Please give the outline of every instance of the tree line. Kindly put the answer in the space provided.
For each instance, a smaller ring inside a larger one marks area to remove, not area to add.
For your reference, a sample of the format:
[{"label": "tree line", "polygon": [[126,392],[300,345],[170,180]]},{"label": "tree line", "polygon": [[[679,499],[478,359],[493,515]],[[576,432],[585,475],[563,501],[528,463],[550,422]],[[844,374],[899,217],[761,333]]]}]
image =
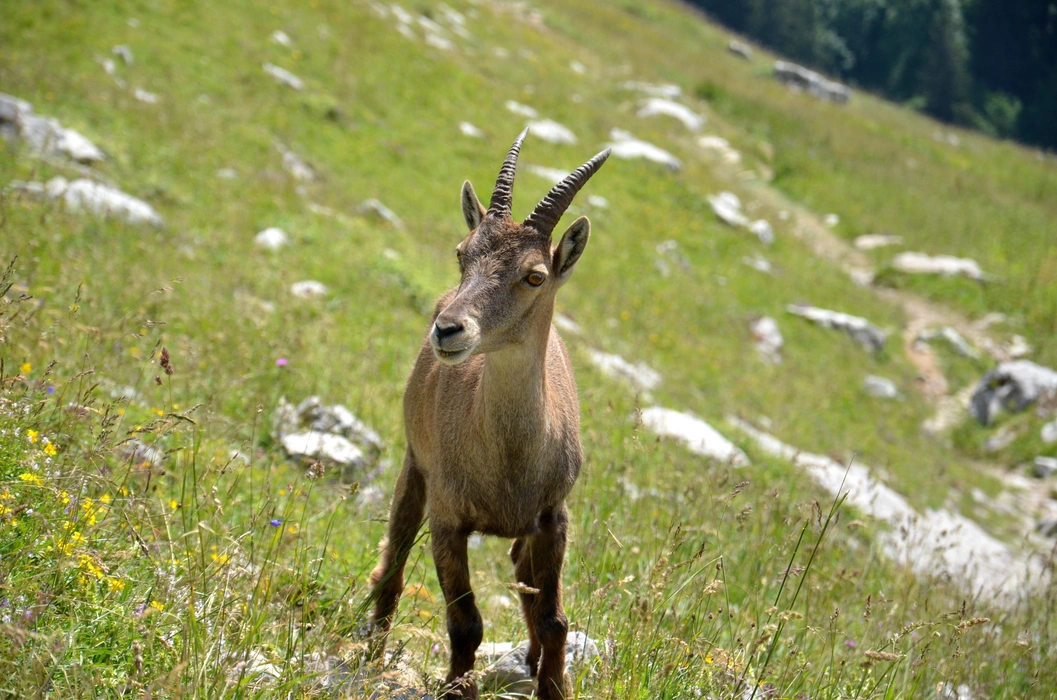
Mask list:
[{"label": "tree line", "polygon": [[1057,0],[689,0],[720,22],[797,61],[864,88],[881,93],[945,121],[979,129],[995,136],[1011,138],[1050,148],[1057,148]]}]

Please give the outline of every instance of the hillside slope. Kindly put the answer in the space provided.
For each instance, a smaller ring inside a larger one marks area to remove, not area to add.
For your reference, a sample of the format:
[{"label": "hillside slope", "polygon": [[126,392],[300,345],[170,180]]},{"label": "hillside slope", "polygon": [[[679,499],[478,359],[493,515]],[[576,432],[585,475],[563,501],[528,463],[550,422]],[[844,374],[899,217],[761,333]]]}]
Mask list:
[{"label": "hillside slope", "polygon": [[[464,233],[457,193],[466,177],[485,193],[511,140],[530,120],[554,120],[572,132],[576,143],[549,143],[538,125],[523,149],[513,212],[523,217],[554,181],[606,145],[640,138],[678,160],[681,166],[613,157],[567,214],[592,217],[592,242],[558,301],[580,386],[588,466],[570,504],[574,533],[565,576],[572,626],[613,644],[577,683],[584,697],[686,697],[697,691],[728,696],[757,681],[777,695],[911,697],[964,684],[975,697],[1029,697],[1054,683],[1050,542],[1031,532],[1048,486],[1015,490],[1006,469],[1035,454],[1057,456],[1038,436],[1048,417],[1028,411],[987,430],[969,422],[953,396],[994,363],[915,343],[926,327],[953,326],[982,348],[1022,336],[1039,364],[1057,366],[1057,162],[1013,145],[957,133],[864,94],[842,108],[790,91],[771,78],[769,57],[743,61],[726,53],[727,35],[679,5],[656,2],[418,2],[406,6],[315,0],[303,3],[46,3],[14,9],[0,28],[0,88],[98,144],[106,158],[87,169],[13,141],[0,155],[3,185],[88,175],[152,204],[166,222],[160,229],[92,216],[25,186],[5,189],[0,217],[0,260],[14,261],[0,316],[4,366],[0,476],[5,495],[0,596],[19,611],[0,636],[4,689],[22,695],[47,687],[65,697],[150,687],[167,694],[321,694],[305,660],[314,653],[354,658],[366,584],[404,444],[399,395],[437,295],[458,280],[453,249]],[[383,446],[376,466],[317,481],[287,463],[270,426],[282,397],[295,403],[311,395],[347,406],[379,434]],[[414,558],[399,636],[428,689],[444,654],[443,605],[425,544]],[[505,542],[487,540],[471,554],[489,642],[516,639],[524,632],[510,594]],[[993,281],[921,278],[892,270],[893,250],[857,251],[850,240],[881,231],[903,236],[905,250],[976,258]],[[659,438],[650,406],[694,414],[738,444],[753,464],[740,468]],[[805,303],[868,319],[889,337],[878,353],[786,311]],[[770,222],[774,243],[718,220],[708,197],[735,192],[750,219]],[[772,317],[785,340],[777,363],[756,352],[751,325]],[[639,116],[657,86],[676,86],[655,108],[706,119],[697,131],[671,115]],[[642,365],[629,380],[608,376],[601,352]],[[269,226],[284,229],[290,244],[271,252],[253,242]],[[863,388],[869,374],[891,380],[900,398],[881,399]],[[303,299],[292,286],[305,280],[323,283],[323,293]],[[853,492],[832,518],[826,518],[845,477]],[[943,407],[952,417],[946,430],[922,430]],[[302,88],[276,81],[265,65],[289,70]],[[983,443],[1004,430],[1015,439],[987,454]],[[990,311],[1006,315],[998,325],[973,324]],[[734,156],[703,135],[725,137]],[[159,367],[164,346],[174,372]]]}]

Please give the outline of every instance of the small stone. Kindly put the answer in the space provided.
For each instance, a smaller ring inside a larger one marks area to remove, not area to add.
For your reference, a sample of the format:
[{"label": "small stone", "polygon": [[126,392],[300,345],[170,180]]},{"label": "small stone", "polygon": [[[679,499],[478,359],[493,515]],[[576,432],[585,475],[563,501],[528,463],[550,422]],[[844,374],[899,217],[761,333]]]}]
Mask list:
[{"label": "small stone", "polygon": [[803,91],[815,97],[839,104],[846,104],[852,96],[852,91],[846,86],[826,78],[820,74],[793,63],[785,61],[776,61],[774,65],[774,74],[777,79],[791,88]]},{"label": "small stone", "polygon": [[731,40],[728,45],[728,52],[736,56],[745,60],[751,60],[753,56],[752,49],[746,44],[737,40]]},{"label": "small stone", "polygon": [[130,47],[124,44],[115,46],[111,49],[112,54],[119,56],[123,60],[126,65],[132,65],[134,61],[133,53]]},{"label": "small stone", "polygon": [[98,215],[121,219],[131,224],[140,225],[164,226],[164,220],[150,205],[143,201],[114,188],[83,178],[68,182],[63,177],[55,177],[46,184],[47,195],[51,198],[61,198],[70,211],[85,211]]},{"label": "small stone", "polygon": [[1057,442],[1057,419],[1042,426],[1040,434],[1041,440],[1046,444],[1052,444]]},{"label": "small stone", "polygon": [[574,60],[570,62],[570,68],[573,72],[581,75],[586,74],[587,70],[583,63]]},{"label": "small stone", "polygon": [[473,138],[484,138],[485,134],[481,129],[469,122],[464,121],[459,123],[460,132],[464,135]]},{"label": "small stone", "polygon": [[886,378],[873,375],[868,375],[864,380],[864,389],[868,395],[880,398],[893,399],[900,397],[900,393],[895,383]]},{"label": "small stone", "polygon": [[661,115],[669,116],[675,118],[691,131],[699,131],[706,123],[706,118],[687,107],[672,100],[660,97],[653,97],[644,101],[637,113],[638,118],[644,118]]},{"label": "small stone", "polygon": [[784,341],[776,320],[768,316],[762,316],[752,321],[748,326],[753,338],[755,346],[762,359],[773,364],[780,364],[782,360],[781,351]]},{"label": "small stone", "polygon": [[749,224],[748,229],[757,236],[761,243],[768,246],[772,245],[775,239],[773,228],[768,221],[761,219]]},{"label": "small stone", "polygon": [[767,274],[771,274],[773,271],[773,266],[771,262],[757,254],[752,256],[747,256],[742,258],[742,262],[752,268],[760,272]]},{"label": "small stone", "polygon": [[1052,538],[1057,537],[1057,518],[1051,518],[1042,519],[1036,526],[1036,530],[1043,536]]},{"label": "small stone", "polygon": [[1010,446],[1018,437],[1018,432],[1014,429],[1008,426],[1004,426],[986,440],[983,447],[984,451],[988,453],[994,453],[999,452]]},{"label": "small stone", "polygon": [[861,250],[871,250],[883,247],[899,245],[903,244],[903,236],[887,234],[868,234],[857,237],[854,242],[855,247]]},{"label": "small stone", "polygon": [[568,172],[560,169],[532,164],[527,164],[523,167],[529,172],[556,184],[560,182],[570,174]]},{"label": "small stone", "polygon": [[732,147],[727,139],[713,135],[706,135],[698,139],[698,144],[701,148],[718,156],[721,161],[729,165],[736,165],[740,163],[742,158],[740,153]]},{"label": "small stone", "polygon": [[134,93],[134,98],[139,101],[148,104],[154,104],[158,103],[159,99],[158,95],[139,88],[135,88]]},{"label": "small stone", "polygon": [[1036,456],[1033,462],[1033,475],[1037,478],[1047,478],[1057,474],[1057,458],[1044,456]]},{"label": "small stone", "polygon": [[891,264],[894,269],[909,274],[933,274],[947,277],[957,275],[962,275],[978,281],[988,279],[977,262],[973,260],[946,255],[931,256],[923,253],[913,252],[904,252],[893,258]]},{"label": "small stone", "polygon": [[404,223],[396,214],[377,199],[371,198],[363,202],[358,208],[358,213],[372,215],[378,219],[387,223],[397,229],[404,229]]},{"label": "small stone", "polygon": [[610,131],[610,137],[615,140],[608,144],[613,156],[623,159],[644,159],[665,165],[672,171],[679,171],[682,167],[682,161],[667,151],[653,144],[636,138],[629,132],[615,128]]},{"label": "small stone", "polygon": [[215,174],[218,178],[228,180],[235,180],[238,176],[238,172],[234,169],[230,167],[218,169]]},{"label": "small stone", "polygon": [[662,380],[661,375],[651,368],[643,363],[632,364],[618,355],[610,354],[595,350],[588,350],[589,356],[593,364],[604,374],[608,376],[621,379],[644,391],[649,391],[656,388]]},{"label": "small stone", "polygon": [[1022,411],[1039,400],[1057,396],[1057,371],[1047,368],[1026,360],[1016,360],[1002,363],[983,376],[973,394],[970,405],[970,412],[981,425],[989,425],[1000,411],[1005,410],[1013,413]]},{"label": "small stone", "polygon": [[504,103],[506,108],[513,113],[532,119],[538,118],[539,115],[537,110],[529,106],[525,105],[513,100],[509,100]]},{"label": "small stone", "polygon": [[311,182],[316,180],[316,172],[307,162],[291,149],[280,142],[276,141],[275,146],[282,157],[283,168],[292,176],[295,181],[302,182]]},{"label": "small stone", "polygon": [[838,225],[840,221],[839,216],[834,213],[829,213],[824,216],[823,221],[824,225],[828,227],[832,228]]},{"label": "small stone", "polygon": [[281,30],[275,30],[270,36],[271,41],[287,48],[291,48],[293,44],[291,37]]},{"label": "small stone", "polygon": [[669,99],[672,100],[679,98],[682,94],[682,90],[679,86],[671,84],[656,84],[634,81],[628,81],[621,84],[622,89],[637,91],[649,96]]},{"label": "small stone", "polygon": [[278,82],[299,91],[303,90],[304,86],[304,81],[291,72],[269,62],[262,63],[263,70]]},{"label": "small stone", "polygon": [[326,286],[318,281],[307,280],[294,283],[291,287],[291,293],[296,297],[306,299],[326,295],[328,290]]},{"label": "small stone", "polygon": [[275,251],[289,244],[289,236],[281,229],[272,227],[261,231],[255,237],[254,241],[257,246],[268,250]]},{"label": "small stone", "polygon": [[722,222],[731,226],[740,227],[749,226],[749,219],[743,214],[740,200],[735,194],[728,191],[724,191],[717,195],[709,195],[707,198],[711,206],[713,211]]},{"label": "small stone", "polygon": [[608,208],[610,202],[605,197],[598,195],[589,195],[586,200],[587,204],[595,208],[604,209]]}]

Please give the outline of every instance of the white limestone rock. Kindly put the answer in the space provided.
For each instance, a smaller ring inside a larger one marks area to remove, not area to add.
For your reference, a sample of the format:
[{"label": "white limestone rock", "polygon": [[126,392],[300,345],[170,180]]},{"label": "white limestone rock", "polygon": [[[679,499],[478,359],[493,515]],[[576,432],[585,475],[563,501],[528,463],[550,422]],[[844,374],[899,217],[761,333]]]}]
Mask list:
[{"label": "white limestone rock", "polygon": [[768,246],[773,245],[775,238],[773,228],[768,221],[762,219],[751,222],[748,226],[749,231],[756,235],[760,242]]},{"label": "white limestone rock", "polygon": [[275,43],[287,48],[293,48],[293,41],[287,33],[281,30],[275,30],[270,36],[270,40]]},{"label": "white limestone rock", "polygon": [[824,327],[845,332],[865,349],[871,352],[877,352],[884,346],[887,336],[884,332],[863,318],[843,313],[802,304],[787,305],[787,311],[812,321]]},{"label": "white limestone rock", "polygon": [[631,90],[639,92],[651,97],[655,97],[673,100],[681,97],[682,91],[679,86],[672,84],[658,84],[636,81],[626,81],[619,86],[627,90]]},{"label": "white limestone rock", "polygon": [[826,78],[820,74],[793,63],[785,61],[776,61],[774,65],[774,75],[778,80],[791,87],[805,92],[820,99],[840,104],[845,104],[851,99],[852,91],[846,86]]},{"label": "white limestone rock", "polygon": [[748,325],[757,351],[764,361],[779,365],[782,361],[781,350],[784,344],[784,339],[774,318],[767,316],[763,316],[755,319]]},{"label": "white limestone rock", "polygon": [[359,206],[357,211],[362,215],[371,216],[390,225],[395,228],[401,230],[404,228],[404,223],[401,218],[376,198],[371,198],[366,200]]},{"label": "white limestone rock", "polygon": [[88,179],[82,178],[69,182],[63,177],[55,177],[45,185],[46,195],[53,199],[61,199],[67,209],[74,212],[86,212],[97,215],[119,219],[134,225],[164,226],[164,220],[149,204],[120,190]]},{"label": "white limestone rock", "polygon": [[884,247],[902,245],[904,241],[902,236],[887,234],[868,234],[857,237],[854,241],[854,246],[860,250],[871,250]]},{"label": "white limestone rock", "polygon": [[946,255],[933,256],[917,252],[904,252],[894,257],[891,264],[894,269],[909,274],[931,274],[947,277],[957,275],[961,275],[980,281],[988,279],[976,261],[969,259]]},{"label": "white limestone rock", "polygon": [[136,100],[148,104],[158,104],[160,97],[156,94],[137,87],[133,90],[133,95]]},{"label": "white limestone rock", "polygon": [[863,386],[866,393],[877,398],[894,399],[899,397],[900,393],[895,383],[888,379],[883,377],[873,375],[869,375],[865,377]]},{"label": "white limestone rock", "polygon": [[706,118],[684,105],[673,100],[661,97],[652,97],[642,102],[637,114],[638,118],[645,118],[662,115],[672,117],[679,121],[690,131],[699,131],[706,123]]},{"label": "white limestone rock", "polygon": [[569,175],[569,172],[560,169],[532,164],[527,164],[523,167],[529,172],[551,182],[552,184],[556,184],[560,182]]},{"label": "white limestone rock", "polygon": [[275,251],[280,249],[288,245],[290,241],[288,236],[281,228],[271,227],[261,231],[255,236],[254,241],[255,245],[266,250]]},{"label": "white limestone rock", "polygon": [[745,60],[751,60],[753,56],[752,49],[746,44],[737,40],[731,40],[728,44],[728,52],[736,56]]},{"label": "white limestone rock", "polygon": [[469,122],[463,121],[458,124],[459,126],[460,132],[467,137],[476,138],[484,138],[485,134],[482,130]]},{"label": "white limestone rock", "polygon": [[[532,694],[535,686],[535,677],[525,660],[530,642],[526,641],[515,647],[512,643],[484,643],[477,651],[477,667],[481,669],[479,684],[480,690],[488,692],[503,692],[504,697],[518,697]],[[575,675],[580,667],[601,655],[599,644],[580,631],[569,631],[566,647],[566,666],[570,675]]]},{"label": "white limestone rock", "polygon": [[534,138],[538,138],[551,143],[573,145],[577,143],[577,138],[573,132],[567,127],[551,119],[544,119],[529,122],[528,126]]},{"label": "white limestone rock", "polygon": [[303,80],[291,72],[287,70],[269,62],[266,62],[261,65],[265,72],[278,82],[298,91],[303,90],[304,86]]},{"label": "white limestone rock", "polygon": [[711,206],[713,211],[722,222],[735,227],[745,227],[749,225],[749,219],[743,214],[741,202],[737,195],[728,191],[724,191],[716,195],[709,195],[707,198]]},{"label": "white limestone rock", "polygon": [[633,364],[620,356],[591,349],[587,351],[593,364],[605,375],[622,380],[643,391],[649,391],[655,389],[662,380],[661,375],[643,362]]},{"label": "white limestone rock", "polygon": [[719,160],[729,165],[736,165],[740,163],[742,158],[741,153],[732,147],[727,139],[713,135],[706,135],[699,138],[697,142],[700,147],[707,152],[714,154]]},{"label": "white limestone rock", "polygon": [[1042,426],[1040,433],[1041,440],[1046,444],[1050,444],[1057,443],[1057,419]]},{"label": "white limestone rock", "polygon": [[748,466],[750,462],[744,452],[703,420],[695,416],[670,409],[659,407],[651,407],[641,411],[641,419],[644,426],[663,437],[673,437],[684,443],[691,451],[702,456],[737,467]]},{"label": "white limestone rock", "polygon": [[1057,395],[1057,372],[1027,360],[1015,360],[1004,362],[988,372],[980,381],[972,396],[969,408],[970,414],[982,425],[990,425],[996,415],[1003,410],[1015,413],[1024,410],[1041,399],[1049,399]]},{"label": "white limestone rock", "polygon": [[636,138],[629,132],[615,128],[610,131],[610,137],[614,140],[607,145],[612,149],[612,156],[623,159],[644,159],[664,165],[673,171],[679,171],[682,167],[682,161],[670,153],[653,144]]},{"label": "white limestone rock", "polygon": [[277,150],[281,154],[283,167],[296,181],[303,182],[312,182],[316,180],[317,176],[315,170],[300,156],[294,151],[281,142],[276,141],[275,146]]},{"label": "white limestone rock", "polygon": [[327,295],[328,290],[323,283],[313,280],[307,280],[294,283],[290,289],[292,295],[298,298],[308,299]]},{"label": "white limestone rock", "polygon": [[504,103],[506,108],[511,112],[531,119],[535,119],[539,117],[539,113],[536,109],[513,100],[509,100]]}]

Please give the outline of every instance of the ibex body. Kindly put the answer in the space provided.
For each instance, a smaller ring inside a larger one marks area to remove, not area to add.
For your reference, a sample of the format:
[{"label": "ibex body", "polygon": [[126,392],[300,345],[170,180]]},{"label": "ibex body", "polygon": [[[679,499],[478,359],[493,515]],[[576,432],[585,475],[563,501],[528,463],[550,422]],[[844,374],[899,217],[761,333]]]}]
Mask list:
[{"label": "ibex body", "polygon": [[518,581],[539,592],[520,594],[530,640],[527,663],[537,674],[540,699],[571,697],[571,685],[565,670],[565,649],[568,626],[561,600],[561,574],[569,522],[565,502],[583,463],[576,386],[566,349],[552,326],[555,293],[569,277],[588,240],[590,224],[584,216],[572,224],[556,247],[551,246],[552,231],[575,194],[608,157],[608,151],[601,153],[557,185],[522,224],[511,219],[512,185],[524,131],[513,145],[502,168],[488,210],[481,205],[468,181],[462,188],[462,210],[470,232],[457,249],[462,283],[438,300],[432,326],[409,379],[403,402],[408,449],[390,509],[389,532],[381,547],[381,562],[372,574],[376,652],[380,652],[402,591],[405,561],[428,508],[434,559],[446,603],[451,656],[447,690],[455,697],[477,698],[477,688],[469,673],[483,633],[470,582],[466,540],[473,531],[515,539],[510,553]]}]

